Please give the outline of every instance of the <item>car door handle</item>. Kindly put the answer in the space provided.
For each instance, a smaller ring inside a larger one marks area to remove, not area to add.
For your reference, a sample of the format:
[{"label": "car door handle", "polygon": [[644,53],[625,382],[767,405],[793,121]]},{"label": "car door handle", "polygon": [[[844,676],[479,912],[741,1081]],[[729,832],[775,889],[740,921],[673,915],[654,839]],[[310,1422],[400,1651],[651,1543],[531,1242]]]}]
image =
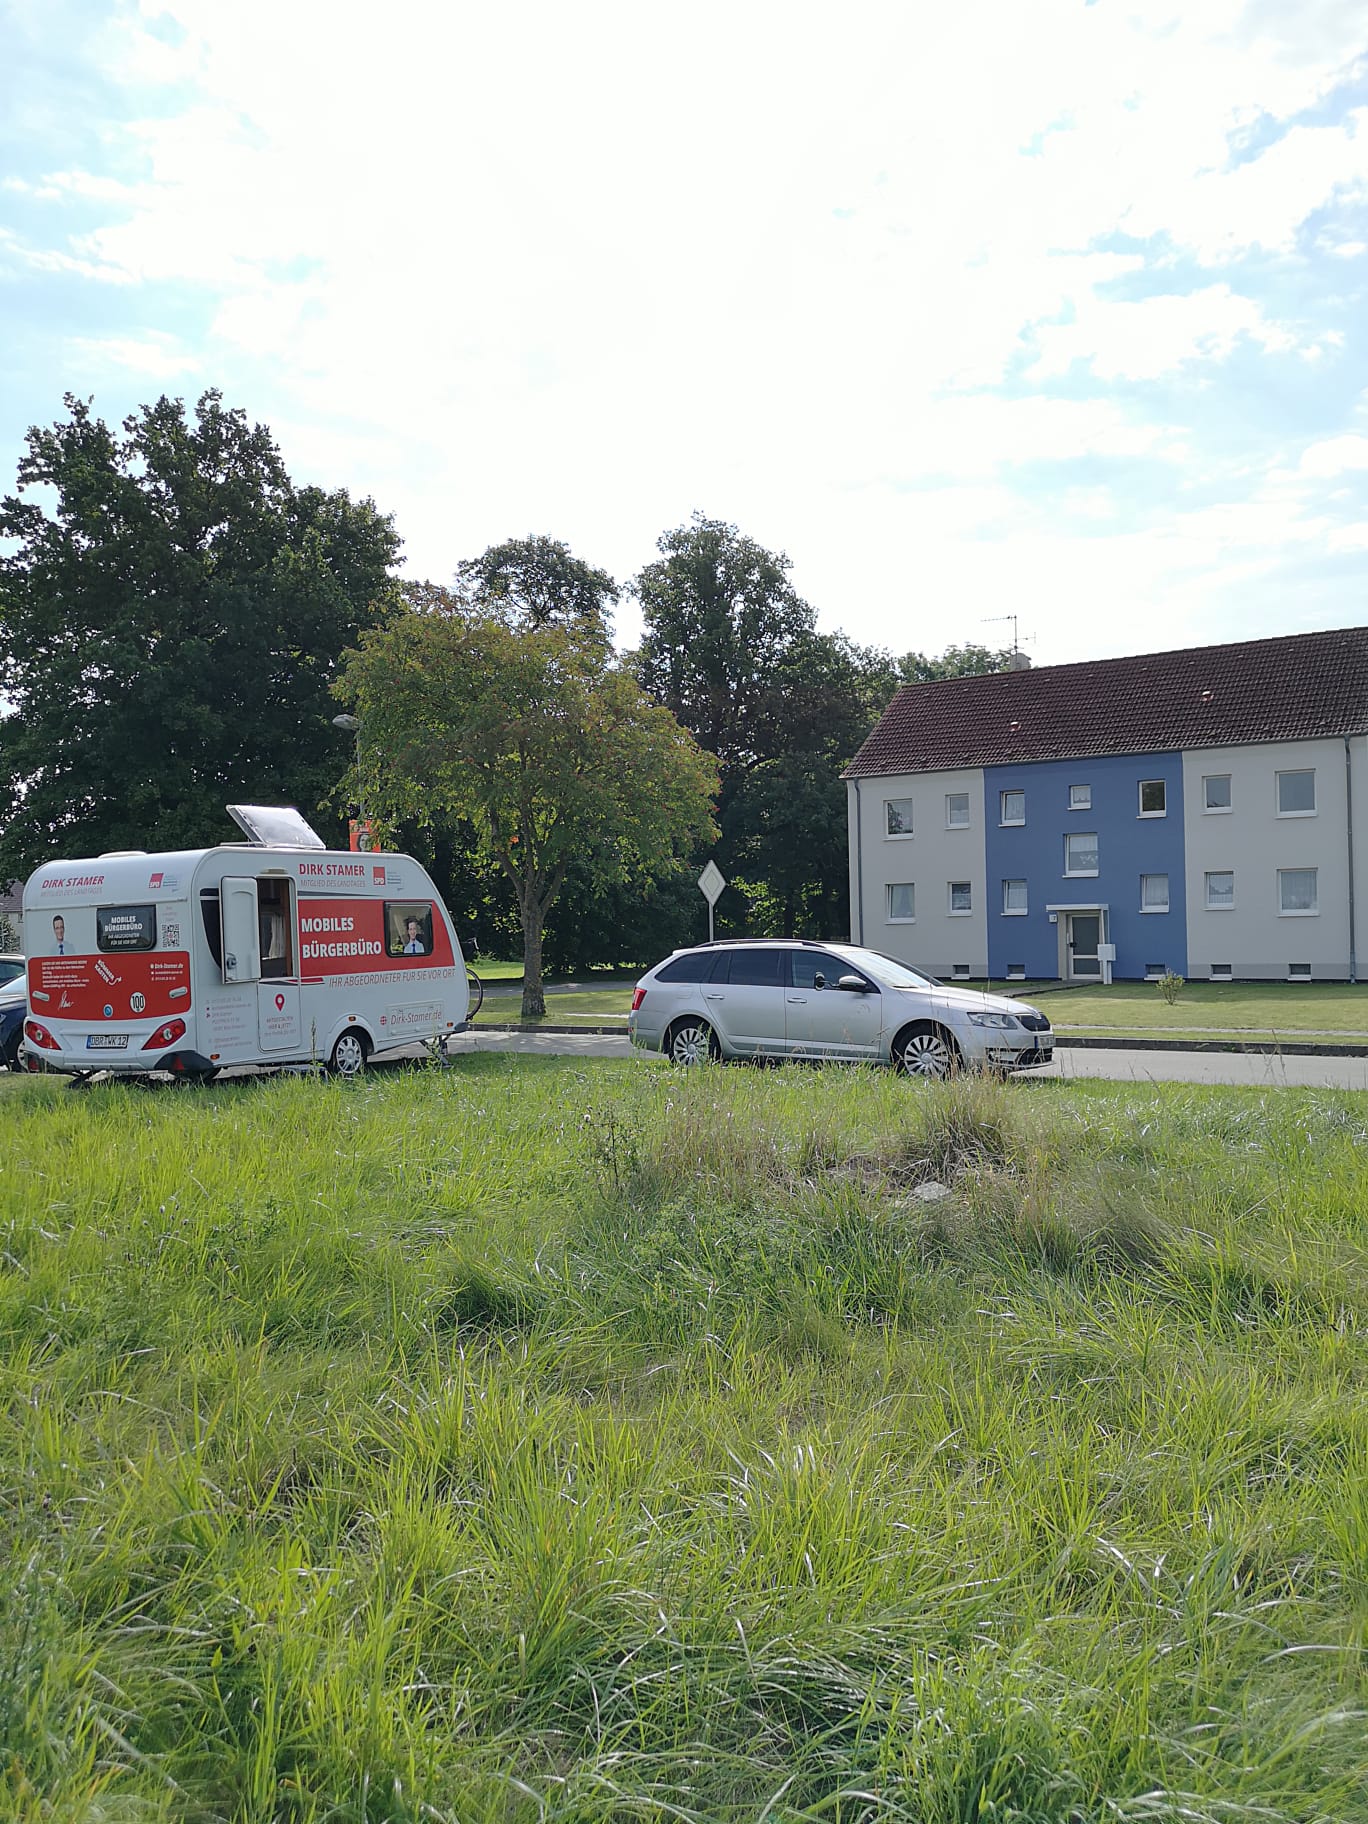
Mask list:
[{"label": "car door handle", "polygon": [[704,998],[710,1001],[721,1001],[724,997],[721,992],[705,992]]},{"label": "car door handle", "polygon": [[807,995],[790,995],[787,997],[789,1004],[807,1004]]}]

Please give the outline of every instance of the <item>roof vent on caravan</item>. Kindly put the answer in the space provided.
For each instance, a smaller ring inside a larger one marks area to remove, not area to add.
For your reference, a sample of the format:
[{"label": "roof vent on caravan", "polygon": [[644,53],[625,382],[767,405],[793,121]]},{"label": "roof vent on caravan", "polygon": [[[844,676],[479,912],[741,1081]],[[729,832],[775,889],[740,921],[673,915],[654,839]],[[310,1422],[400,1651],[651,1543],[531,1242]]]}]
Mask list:
[{"label": "roof vent on caravan", "polygon": [[121,849],[102,852],[98,859],[110,859],[126,857],[144,856],[148,852],[143,849]]},{"label": "roof vent on caravan", "polygon": [[324,850],[327,846],[294,807],[267,807],[244,805],[227,805],[226,809],[253,846],[285,847]]}]

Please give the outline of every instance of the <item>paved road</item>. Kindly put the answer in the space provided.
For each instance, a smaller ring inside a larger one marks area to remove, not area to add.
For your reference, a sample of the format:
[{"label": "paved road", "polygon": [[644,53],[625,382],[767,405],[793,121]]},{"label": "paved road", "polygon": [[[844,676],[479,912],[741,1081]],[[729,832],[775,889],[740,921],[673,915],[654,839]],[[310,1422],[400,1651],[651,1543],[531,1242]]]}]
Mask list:
[{"label": "paved road", "polygon": [[[1119,1081],[1167,1081],[1244,1086],[1300,1086],[1368,1090],[1368,1059],[1248,1054],[1198,1053],[1060,1048],[1051,1067],[1030,1076],[1074,1079],[1089,1078]],[[453,1054],[469,1051],[617,1058],[633,1055],[626,1036],[535,1033],[483,1033],[476,1031],[461,1035],[452,1042]]]}]

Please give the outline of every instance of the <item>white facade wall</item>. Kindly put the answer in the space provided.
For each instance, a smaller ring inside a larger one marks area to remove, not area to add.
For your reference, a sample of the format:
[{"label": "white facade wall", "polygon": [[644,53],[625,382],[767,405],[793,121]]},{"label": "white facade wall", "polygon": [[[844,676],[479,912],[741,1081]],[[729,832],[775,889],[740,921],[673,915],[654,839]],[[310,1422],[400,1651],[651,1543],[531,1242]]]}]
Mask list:
[{"label": "white facade wall", "polygon": [[[864,778],[848,781],[851,883],[852,939],[949,980],[965,968],[977,979],[988,975],[983,770],[961,770]],[[912,800],[912,833],[890,836],[886,806],[890,801]],[[914,887],[914,921],[890,917],[890,887]],[[951,797],[968,798],[968,826],[951,827],[946,804]],[[951,910],[951,884],[969,887],[970,911]]]},{"label": "white facade wall", "polygon": [[[1350,838],[1344,740],[1329,739],[1189,750],[1183,756],[1188,965],[1192,979],[1208,979],[1214,965],[1229,965],[1233,978],[1286,980],[1290,964],[1310,965],[1311,979],[1344,980],[1350,976]],[[1353,847],[1357,935],[1361,946],[1368,874],[1368,741],[1352,739]],[[1278,773],[1315,770],[1314,814],[1285,815],[1279,812]],[[1279,869],[1316,871],[1315,912],[1287,911],[1280,902]],[[1224,784],[1210,791],[1205,781],[1229,778],[1229,810],[1208,808],[1208,796],[1225,796]],[[1212,875],[1233,875],[1233,897],[1223,905],[1230,882],[1207,880]]]}]

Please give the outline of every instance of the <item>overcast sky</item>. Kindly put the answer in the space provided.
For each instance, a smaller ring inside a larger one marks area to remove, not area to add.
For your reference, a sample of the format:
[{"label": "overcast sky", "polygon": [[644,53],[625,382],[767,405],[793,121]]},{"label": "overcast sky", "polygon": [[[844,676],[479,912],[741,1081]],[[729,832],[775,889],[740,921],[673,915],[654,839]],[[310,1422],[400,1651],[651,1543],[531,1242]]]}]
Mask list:
[{"label": "overcast sky", "polygon": [[272,427],[293,476],[370,495],[396,518],[412,574],[445,581],[458,560],[510,535],[545,531],[624,580],[652,558],[657,535],[700,509],[787,553],[824,626],[900,650],[1010,637],[995,617],[1017,612],[1036,663],[1368,621],[1368,12],[1363,0],[903,0],[903,4],[476,4],[447,0],[0,0],[0,481],[9,488],[26,426],[58,418],[64,390],[88,394],[111,420],[166,390],[192,398],[209,385]]}]

